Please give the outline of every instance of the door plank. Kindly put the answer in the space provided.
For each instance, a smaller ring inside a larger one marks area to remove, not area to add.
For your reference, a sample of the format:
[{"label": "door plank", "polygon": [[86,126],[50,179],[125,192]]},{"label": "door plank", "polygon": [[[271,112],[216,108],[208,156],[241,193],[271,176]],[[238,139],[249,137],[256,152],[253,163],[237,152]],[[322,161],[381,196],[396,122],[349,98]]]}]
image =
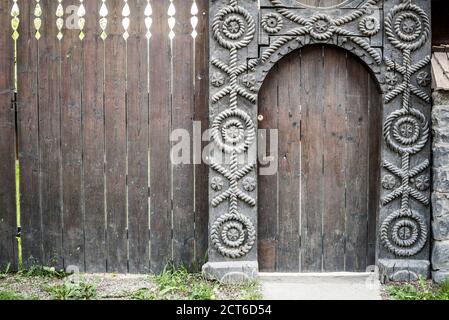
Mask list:
[{"label": "door plank", "polygon": [[300,232],[299,228],[300,208],[300,167],[301,155],[300,134],[301,116],[300,112],[301,98],[301,82],[297,75],[301,74],[301,64],[296,62],[300,59],[300,52],[295,52],[281,62],[279,70],[281,75],[278,79],[278,91],[277,112],[279,119],[279,136],[282,137],[279,141],[279,152],[278,163],[279,169],[279,210],[278,214],[279,224],[279,233],[277,251],[277,266],[278,271],[293,272],[299,272],[299,242]]},{"label": "door plank", "polygon": [[320,196],[323,190],[323,183],[322,179],[323,171],[323,142],[322,135],[318,134],[322,129],[322,121],[325,79],[324,71],[323,48],[319,46],[301,49],[302,57],[301,81],[303,84],[303,98],[301,99],[303,107],[302,118],[303,133],[302,142],[302,201],[301,216],[302,254],[301,261],[302,265],[301,270],[304,272],[320,272],[322,268],[322,200]]},{"label": "door plank", "polygon": [[[325,79],[324,89],[323,122],[323,159],[324,163],[323,170],[323,194],[322,198],[323,204],[323,271],[330,272],[344,270],[344,261],[345,205],[345,147],[346,117],[345,112],[347,107],[345,103],[346,89],[346,54],[328,47],[324,47],[324,74],[322,75]],[[317,133],[308,132],[308,135]]]},{"label": "door plank", "polygon": [[379,204],[378,199],[379,199],[380,171],[380,147],[382,138],[380,134],[382,127],[382,106],[381,95],[375,81],[369,81],[368,94],[369,129],[368,129],[370,140],[369,138],[368,169],[369,184],[368,189],[368,229],[367,233],[368,237],[367,266],[371,266],[375,264],[376,241],[378,208]]},{"label": "door plank", "polygon": [[370,76],[361,64],[357,62],[353,56],[348,56],[347,71],[347,83],[349,84],[347,92],[347,130],[346,141],[347,145],[346,150],[346,180],[347,178],[346,191],[347,198],[346,207],[346,247],[345,266],[347,271],[365,271],[366,267],[367,240],[367,232],[368,204],[367,200],[368,186],[368,142],[369,136],[367,131],[368,127],[368,81]]},{"label": "door plank", "polygon": [[[272,175],[263,175],[259,174],[259,185],[264,187],[258,188],[259,209],[258,230],[258,242],[259,270],[265,272],[276,272],[278,224],[278,207],[279,203],[278,194],[278,172]],[[259,155],[273,157],[271,161],[267,159],[259,166],[259,172],[265,167],[272,165],[278,166],[278,158],[277,160],[278,148],[277,141],[271,141],[270,130],[278,129],[278,86],[278,78],[281,73],[279,70],[279,65],[275,65],[273,71],[268,75],[260,92],[259,99],[259,115],[263,116],[263,120],[259,122],[259,146],[263,146],[267,149],[264,155],[259,148]]]}]

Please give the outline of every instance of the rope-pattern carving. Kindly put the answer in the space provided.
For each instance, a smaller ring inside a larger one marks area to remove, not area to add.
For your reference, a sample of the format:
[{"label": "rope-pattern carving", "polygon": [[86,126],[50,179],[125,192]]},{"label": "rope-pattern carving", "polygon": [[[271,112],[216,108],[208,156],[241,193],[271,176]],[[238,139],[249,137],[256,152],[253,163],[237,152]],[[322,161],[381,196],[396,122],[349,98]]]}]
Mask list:
[{"label": "rope-pattern carving", "polygon": [[[330,43],[339,45],[353,52],[366,62],[382,84],[386,82],[385,91],[385,104],[401,105],[400,110],[393,110],[385,119],[383,135],[388,152],[382,163],[383,170],[387,172],[382,178],[382,187],[388,191],[380,200],[384,207],[400,202],[400,209],[383,209],[390,214],[381,219],[380,236],[381,242],[388,251],[400,257],[410,257],[418,254],[427,243],[427,222],[420,214],[411,210],[413,200],[423,206],[429,206],[428,190],[430,177],[425,172],[430,166],[429,160],[417,161],[416,157],[428,144],[430,133],[429,124],[421,108],[412,104],[417,101],[424,105],[429,104],[431,99],[426,89],[430,76],[423,70],[430,62],[430,55],[414,62],[413,53],[427,44],[430,36],[430,20],[426,12],[410,0],[396,0],[397,5],[378,6],[380,0],[365,0],[358,8],[342,11],[336,9],[310,10],[289,8],[282,0],[270,0],[272,11],[265,7],[259,18],[260,30],[264,45],[259,46],[259,55],[247,56],[247,47],[256,37],[256,11],[252,14],[235,0],[228,0],[227,4],[220,8],[212,21],[212,33],[217,44],[229,53],[229,61],[222,60],[223,55],[212,57],[211,62],[214,72],[227,77],[227,81],[221,81],[221,76],[214,78],[218,84],[211,97],[211,104],[224,103],[224,98],[229,108],[218,114],[212,122],[212,136],[215,143],[224,154],[230,156],[230,164],[224,165],[212,161],[211,168],[215,174],[212,178],[211,186],[215,193],[211,200],[211,205],[217,207],[229,202],[229,208],[225,214],[219,217],[211,227],[211,239],[216,250],[225,257],[240,258],[249,253],[254,245],[255,229],[250,219],[242,214],[238,205],[256,206],[256,201],[250,192],[255,192],[256,180],[249,175],[253,174],[256,167],[255,163],[238,164],[237,155],[245,155],[256,139],[255,133],[256,127],[251,118],[239,105],[240,99],[253,104],[257,103],[257,91],[266,75],[277,60],[288,53],[309,43]],[[377,10],[386,10],[384,19],[385,40],[378,35],[381,27]],[[387,40],[392,46],[380,48],[372,44]],[[397,61],[398,52],[403,61]],[[227,179],[227,184],[217,179]],[[396,162],[391,155],[399,157]],[[389,55],[392,50],[397,55]]]},{"label": "rope-pattern carving", "polygon": [[380,238],[385,247],[392,253],[399,256],[408,257],[413,256],[420,252],[426,244],[428,235],[427,226],[420,216],[410,211],[403,212],[402,210],[399,210],[390,215],[384,220],[380,229]]},{"label": "rope-pattern carving", "polygon": [[[408,0],[394,6],[385,18],[385,31],[387,38],[392,45],[402,53],[402,62],[395,61],[386,56],[385,65],[389,74],[389,91],[385,95],[385,102],[390,103],[402,94],[401,109],[392,112],[385,121],[383,135],[389,149],[401,157],[401,166],[399,167],[388,161],[383,161],[383,168],[401,181],[400,185],[393,184],[394,178],[390,175],[385,174],[383,188],[392,191],[382,198],[383,207],[400,198],[400,209],[388,215],[382,223],[380,230],[381,241],[387,250],[398,256],[409,257],[418,254],[427,243],[427,224],[421,215],[412,211],[410,200],[412,198],[425,206],[429,206],[429,195],[420,192],[427,189],[426,176],[416,177],[422,173],[431,165],[427,159],[411,169],[411,157],[423,150],[429,141],[430,131],[428,123],[423,113],[412,106],[412,95],[426,103],[430,103],[430,97],[426,92],[412,84],[412,78],[415,73],[428,65],[431,59],[429,55],[415,63],[412,62],[412,53],[425,45],[429,39],[430,31],[430,21],[427,14],[419,7]],[[399,83],[397,73],[403,81]],[[413,181],[419,179],[418,184]]]},{"label": "rope-pattern carving", "polygon": [[[210,168],[228,181],[229,187],[222,192],[223,183],[217,179],[217,175],[211,179],[211,187],[216,193],[221,192],[211,200],[211,206],[217,207],[228,200],[230,208],[214,222],[211,228],[211,241],[217,251],[223,256],[235,259],[247,255],[253,247],[256,239],[256,230],[251,220],[239,211],[239,201],[251,207],[256,205],[256,199],[239,188],[242,179],[254,171],[256,164],[251,162],[241,166],[238,161],[238,155],[246,153],[256,139],[256,129],[253,121],[249,115],[239,107],[239,97],[247,100],[252,103],[256,103],[258,97],[239,84],[239,77],[245,74],[249,69],[249,65],[245,63],[239,65],[239,50],[247,47],[255,37],[256,24],[250,13],[244,8],[238,5],[238,0],[230,0],[228,5],[220,9],[214,17],[212,27],[214,38],[220,46],[229,52],[229,64],[217,58],[211,58],[211,64],[229,77],[229,85],[216,92],[211,98],[212,105],[229,96],[229,104],[227,109],[218,114],[212,122],[212,138],[217,148],[230,157],[230,163],[225,166],[220,164],[215,160],[211,160]],[[225,81],[220,81],[216,84],[223,85]]]},{"label": "rope-pattern carving", "polygon": [[[262,54],[261,61],[263,63],[267,62],[273,54],[287,43],[302,35],[310,35],[316,41],[328,41],[334,36],[346,36],[348,40],[359,46],[363,50],[365,50],[368,54],[377,64],[381,64],[382,60],[380,53],[371,46],[370,42],[362,37],[355,37],[353,32],[341,28],[341,26],[352,22],[370,13],[371,7],[379,2],[379,0],[369,0],[363,4],[360,8],[355,10],[349,14],[335,19],[324,13],[318,13],[308,17],[301,16],[295,13],[290,9],[286,8],[282,1],[278,0],[269,0],[277,12],[285,18],[301,26],[285,32],[270,45]],[[374,25],[373,29],[368,31],[366,27],[362,27],[362,33],[373,36],[379,32],[379,26]],[[264,18],[261,23],[262,27],[270,34],[278,32],[282,29],[282,27],[277,30],[271,29],[267,30]],[[281,20],[278,24],[282,25]]]}]

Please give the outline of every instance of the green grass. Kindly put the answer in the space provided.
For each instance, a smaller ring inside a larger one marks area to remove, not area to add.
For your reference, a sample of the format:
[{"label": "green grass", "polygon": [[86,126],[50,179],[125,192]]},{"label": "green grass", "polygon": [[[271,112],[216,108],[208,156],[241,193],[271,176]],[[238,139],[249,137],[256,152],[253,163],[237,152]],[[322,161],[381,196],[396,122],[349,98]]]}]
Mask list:
[{"label": "green grass", "polygon": [[28,298],[23,295],[12,291],[6,290],[0,290],[0,300],[28,300]]},{"label": "green grass", "polygon": [[22,270],[18,273],[20,276],[27,277],[36,277],[51,278],[62,279],[70,275],[66,273],[62,270],[57,270],[53,267],[37,266],[33,266],[26,270]]},{"label": "green grass", "polygon": [[58,284],[46,287],[46,291],[50,293],[53,300],[93,300],[97,298],[97,288],[96,284],[92,283],[88,283],[83,281],[79,282],[81,283],[75,284],[67,282],[62,284]]},{"label": "green grass", "polygon": [[210,281],[204,278],[202,274],[198,273],[190,273],[184,268],[167,267],[160,275],[155,276],[151,276],[156,286],[154,289],[140,289],[132,294],[132,299],[141,300],[170,300],[175,299],[198,300],[213,300],[217,299],[217,293],[221,291],[233,295],[236,299],[251,300],[258,300],[262,298],[259,289],[258,283],[254,282],[250,282],[238,285],[229,285],[221,284],[216,281]]},{"label": "green grass", "polygon": [[392,300],[449,300],[449,279],[440,286],[435,286],[428,282],[424,278],[420,278],[416,283],[410,284],[405,284],[389,286],[387,290]]}]

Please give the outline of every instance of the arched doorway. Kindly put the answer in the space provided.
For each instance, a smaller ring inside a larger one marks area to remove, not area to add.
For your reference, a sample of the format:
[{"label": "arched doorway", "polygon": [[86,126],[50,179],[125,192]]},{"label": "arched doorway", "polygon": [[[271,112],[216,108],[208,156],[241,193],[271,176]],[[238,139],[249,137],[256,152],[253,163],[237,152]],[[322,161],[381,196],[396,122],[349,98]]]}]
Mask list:
[{"label": "arched doorway", "polygon": [[379,196],[380,143],[382,126],[382,107],[381,97],[374,79],[359,59],[348,52],[337,47],[317,45],[296,50],[277,63],[268,75],[259,93],[259,113],[264,119],[258,124],[261,129],[278,129],[277,174],[259,176],[258,239],[259,271],[296,272],[365,271],[367,266],[374,264],[376,241],[376,218]]}]

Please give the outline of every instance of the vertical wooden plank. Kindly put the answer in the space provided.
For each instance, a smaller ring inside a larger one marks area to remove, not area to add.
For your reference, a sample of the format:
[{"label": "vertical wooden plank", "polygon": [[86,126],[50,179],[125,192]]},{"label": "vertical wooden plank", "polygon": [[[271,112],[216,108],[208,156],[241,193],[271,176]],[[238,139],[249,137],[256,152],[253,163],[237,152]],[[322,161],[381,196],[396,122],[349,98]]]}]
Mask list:
[{"label": "vertical wooden plank", "polygon": [[[194,94],[194,50],[192,32],[192,27],[190,21],[193,1],[183,0],[175,0],[173,3],[176,9],[176,24],[174,29],[175,37],[173,40],[173,75],[177,81],[173,81],[172,106],[172,131],[181,129],[192,137],[193,132]],[[173,163],[173,170],[172,189],[173,197],[173,257],[175,265],[182,265],[191,269],[194,263],[194,229],[195,225],[194,220],[194,171],[191,162],[192,157],[191,152],[192,143],[189,139],[189,153],[181,155],[180,152],[171,156],[176,157],[182,156],[188,163]],[[171,145],[175,145],[180,140],[174,140]],[[180,139],[175,134],[174,139]]]},{"label": "vertical wooden plank", "polygon": [[128,52],[127,56],[128,66],[128,138],[128,221],[129,239],[129,273],[145,273],[149,271],[149,234],[148,189],[148,158],[149,132],[148,119],[149,115],[148,86],[148,42],[145,36],[146,32],[144,11],[147,4],[147,0],[135,0],[130,2],[131,16],[130,37],[128,41]]},{"label": "vertical wooden plank", "polygon": [[39,181],[39,114],[37,89],[38,73],[38,43],[32,31],[33,21],[33,2],[29,1],[21,2],[20,7],[21,14],[20,18],[17,61],[18,65],[18,89],[17,100],[18,122],[18,141],[20,172],[20,194],[21,228],[22,258],[24,268],[28,268],[34,264],[43,264],[42,228]]},{"label": "vertical wooden plank", "polygon": [[[209,38],[209,16],[208,12],[209,8],[209,0],[196,0],[198,8],[198,15],[197,36],[195,40],[195,86],[194,117],[195,121],[199,121],[201,125],[201,135],[209,128],[208,99],[209,46],[208,42]],[[208,168],[201,158],[195,157],[195,249],[196,261],[200,266],[205,262],[208,246],[208,206],[209,202],[208,197]],[[206,146],[207,142],[201,143],[201,141],[197,141],[202,147]],[[199,153],[197,156],[202,157]]]},{"label": "vertical wooden plank", "polygon": [[124,30],[122,26],[122,10],[125,3],[120,0],[112,0],[108,2],[109,12],[109,28],[108,37],[105,43],[105,130],[106,152],[106,195],[107,217],[107,272],[127,272],[127,229],[126,206],[126,101],[125,97],[126,83],[126,46],[123,36]]},{"label": "vertical wooden plank", "polygon": [[0,175],[1,179],[0,190],[0,269],[9,264],[13,271],[16,267],[17,258],[16,253],[16,241],[15,237],[17,233],[16,217],[15,176],[15,111],[12,103],[13,93],[13,39],[11,38],[10,17],[10,2],[4,0],[0,2],[0,91]]},{"label": "vertical wooden plank", "polygon": [[346,240],[345,263],[345,270],[350,271],[365,271],[366,267],[367,237],[367,221],[368,213],[367,200],[368,182],[366,173],[368,169],[368,138],[367,134],[368,124],[368,85],[369,75],[362,64],[353,56],[348,55],[347,64],[347,79],[348,85],[346,106],[347,106],[346,166],[346,204]]},{"label": "vertical wooden plank", "polygon": [[[345,154],[346,108],[345,104],[346,88],[346,53],[342,50],[335,48],[324,47],[324,74],[316,76],[324,76],[325,82],[323,121],[324,125],[321,133],[323,136],[323,159],[324,163],[323,170],[323,192],[322,196],[323,206],[323,271],[331,272],[344,270],[344,258],[345,208]],[[308,134],[315,134],[311,132]]]},{"label": "vertical wooden plank", "polygon": [[[83,108],[82,103],[83,42],[79,38],[80,29],[65,29],[58,48],[61,52],[61,69],[57,71],[60,76],[60,98],[58,102],[61,112],[61,144],[62,166],[62,189],[63,211],[62,219],[63,223],[63,253],[65,266],[77,266],[80,271],[84,271],[85,264],[84,259],[84,219],[82,209],[82,161],[82,122],[81,117]],[[57,31],[54,27],[48,35],[49,37],[56,38]],[[64,7],[72,5],[74,1],[64,1]],[[50,12],[54,16],[56,11]]]},{"label": "vertical wooden plank", "polygon": [[155,273],[159,273],[172,259],[172,248],[171,225],[172,221],[171,210],[171,179],[170,146],[169,140],[171,115],[170,110],[170,90],[171,66],[168,17],[169,0],[152,0],[153,16],[152,36],[150,44],[150,193],[151,197],[150,222],[151,230],[150,239],[151,243],[150,256],[150,270]]},{"label": "vertical wooden plank", "polygon": [[368,110],[369,114],[368,127],[369,147],[368,160],[368,177],[369,181],[368,192],[368,232],[367,266],[374,265],[375,263],[376,246],[377,224],[380,178],[380,146],[382,127],[382,106],[381,95],[374,80],[370,75],[368,91]]},{"label": "vertical wooden plank", "polygon": [[60,89],[59,76],[61,63],[59,46],[59,42],[56,36],[56,15],[57,1],[43,0],[41,4],[42,10],[42,26],[41,30],[42,36],[39,42],[39,66],[38,75],[39,119],[39,144],[40,156],[39,161],[42,217],[44,257],[43,264],[59,268],[63,267],[62,236],[62,205],[61,182],[61,114],[59,102]]},{"label": "vertical wooden plank", "polygon": [[324,94],[324,85],[326,76],[323,67],[323,49],[320,45],[301,50],[302,57],[301,80],[303,87],[301,102],[303,106],[303,110],[301,119],[302,131],[302,166],[301,175],[302,179],[301,236],[302,247],[301,250],[301,271],[306,272],[318,272],[322,270],[322,200],[320,196],[322,192],[323,158],[323,145],[322,134],[316,134],[322,132],[322,118]]},{"label": "vertical wooden plank", "polygon": [[88,0],[84,2],[86,7],[86,36],[84,40],[83,71],[84,76],[83,95],[83,112],[82,116],[83,122],[84,159],[83,176],[85,224],[84,228],[85,236],[85,258],[86,272],[106,272],[106,257],[105,218],[105,171],[104,154],[105,150],[104,103],[104,48],[104,42],[100,39],[99,12],[102,1]]},{"label": "vertical wooden plank", "polygon": [[[259,175],[259,180],[258,197],[259,201],[258,212],[258,248],[259,270],[265,272],[272,272],[276,271],[277,244],[278,226],[278,207],[279,203],[277,182],[279,178],[277,172],[273,175]],[[259,122],[259,129],[265,130],[263,135],[259,132],[259,146],[266,146],[266,153],[264,156],[270,157],[279,153],[275,141],[271,141],[270,130],[278,130],[278,79],[280,75],[279,65],[275,65],[265,80],[259,94],[259,115],[263,115],[263,121]],[[270,161],[270,165],[277,165],[278,159],[274,157]],[[261,171],[263,166],[260,166],[259,171]]]},{"label": "vertical wooden plank", "polygon": [[278,214],[279,224],[279,232],[277,252],[277,271],[286,272],[300,272],[299,262],[300,232],[299,228],[300,220],[300,168],[301,154],[300,156],[301,139],[300,135],[301,117],[300,108],[301,102],[301,80],[299,75],[301,74],[301,65],[300,52],[296,51],[285,58],[281,61],[279,66],[280,74],[278,81],[278,97],[277,106],[279,121],[279,155],[278,159],[279,173],[279,210]]}]

